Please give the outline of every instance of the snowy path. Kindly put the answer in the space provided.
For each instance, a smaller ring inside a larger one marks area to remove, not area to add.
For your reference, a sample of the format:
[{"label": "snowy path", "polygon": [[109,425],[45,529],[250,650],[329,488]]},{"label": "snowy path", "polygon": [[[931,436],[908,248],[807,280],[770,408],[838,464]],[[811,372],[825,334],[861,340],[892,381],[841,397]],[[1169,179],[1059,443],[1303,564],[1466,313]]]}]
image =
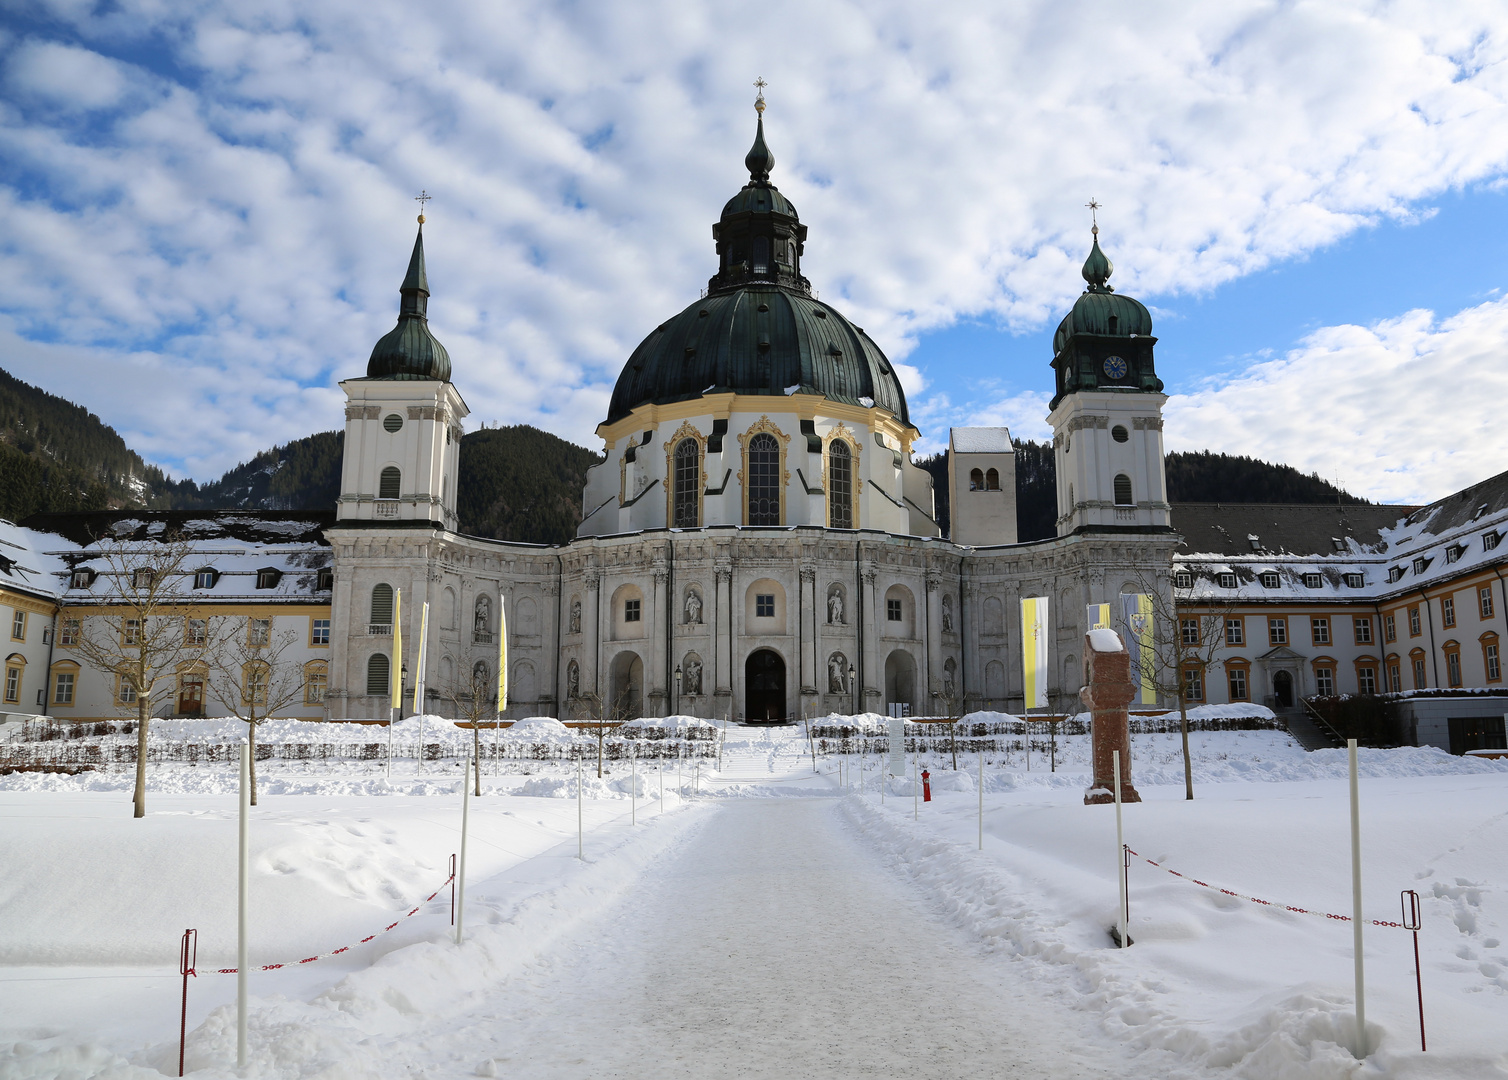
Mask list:
[{"label": "snowy path", "polygon": [[884,867],[844,824],[839,801],[830,799],[737,800],[721,807],[625,902],[582,930],[553,959],[529,968],[480,1008],[393,1048],[389,1062],[428,1076],[631,1077],[722,1076],[748,1077],[965,1076],[1096,1077],[1127,1074],[1128,1049],[1110,1044],[1054,985],[1032,980],[1003,956],[987,957],[929,911],[920,895]]}]

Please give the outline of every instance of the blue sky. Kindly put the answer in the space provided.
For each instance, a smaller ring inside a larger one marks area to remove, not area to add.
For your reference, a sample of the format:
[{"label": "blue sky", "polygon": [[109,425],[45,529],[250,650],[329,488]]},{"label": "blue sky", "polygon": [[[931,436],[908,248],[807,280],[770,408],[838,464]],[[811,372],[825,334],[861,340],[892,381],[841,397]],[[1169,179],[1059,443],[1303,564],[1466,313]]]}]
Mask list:
[{"label": "blue sky", "polygon": [[823,296],[864,326],[899,364],[926,451],[943,445],[950,423],[1004,423],[1028,438],[1043,435],[1051,330],[1078,292],[1094,195],[1117,287],[1146,301],[1156,315],[1169,447],[1248,453],[1323,474],[1368,497],[1408,502],[1436,497],[1500,470],[1508,308],[1498,270],[1508,231],[1508,20],[1497,3],[1144,3],[1059,0],[988,6],[963,1],[772,3],[758,25],[725,6],[656,0],[628,6],[465,0],[423,13],[388,0],[161,4],[156,0],[18,0],[0,26],[0,366],[97,412],[154,462],[203,481],[271,444],[339,425],[342,378],[361,374],[372,343],[392,326],[420,188],[429,190],[430,315],[477,422],[531,422],[588,445],[624,359],[648,330],[695,298],[714,264],[709,224],[743,179],[755,75],[769,79],[767,120],[778,182],[811,229],[804,266]]}]

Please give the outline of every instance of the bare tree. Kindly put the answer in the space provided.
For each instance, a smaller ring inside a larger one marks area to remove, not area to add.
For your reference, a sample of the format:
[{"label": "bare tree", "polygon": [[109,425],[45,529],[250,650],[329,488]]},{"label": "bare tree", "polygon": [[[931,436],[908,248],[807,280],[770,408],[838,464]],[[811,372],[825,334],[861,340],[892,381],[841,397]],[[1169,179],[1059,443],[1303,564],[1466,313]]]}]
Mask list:
[{"label": "bare tree", "polygon": [[588,726],[598,741],[597,774],[600,779],[603,774],[606,733],[623,725],[629,710],[634,689],[626,680],[625,685],[616,697],[611,708],[613,719],[609,720],[605,714],[601,697],[595,693],[580,694],[576,699],[576,713],[578,717],[585,713],[587,720],[576,722]]},{"label": "bare tree", "polygon": [[456,680],[443,691],[456,710],[457,715],[463,717],[470,723],[473,733],[474,795],[482,796],[480,780],[480,736],[481,724],[490,717],[494,723],[498,722],[496,684],[484,662],[471,666],[469,675]]},{"label": "bare tree", "polygon": [[258,728],[277,713],[301,702],[305,694],[305,678],[303,666],[292,652],[301,638],[291,629],[274,635],[272,618],[252,615],[246,618],[244,628],[233,622],[228,623],[213,647],[209,678],[212,692],[226,710],[247,724],[250,749],[250,803],[257,805],[256,760],[256,735]]},{"label": "bare tree", "polygon": [[133,799],[133,817],[145,817],[146,776],[151,695],[165,683],[171,688],[181,665],[202,660],[214,640],[219,621],[192,617],[193,596],[184,586],[195,551],[192,542],[178,534],[156,540],[99,539],[87,561],[104,565],[95,574],[104,580],[104,612],[80,618],[74,648],[81,660],[113,681],[113,705],[123,713],[135,712],[137,725],[137,763]]},{"label": "bare tree", "polygon": [[1141,573],[1137,579],[1138,588],[1151,598],[1152,637],[1151,662],[1146,666],[1154,686],[1163,697],[1176,700],[1179,713],[1187,800],[1193,800],[1192,768],[1189,744],[1188,705],[1190,699],[1205,701],[1209,672],[1225,643],[1226,618],[1235,611],[1235,605],[1227,602],[1201,603],[1198,610],[1180,611],[1170,589],[1164,592],[1154,580]]}]

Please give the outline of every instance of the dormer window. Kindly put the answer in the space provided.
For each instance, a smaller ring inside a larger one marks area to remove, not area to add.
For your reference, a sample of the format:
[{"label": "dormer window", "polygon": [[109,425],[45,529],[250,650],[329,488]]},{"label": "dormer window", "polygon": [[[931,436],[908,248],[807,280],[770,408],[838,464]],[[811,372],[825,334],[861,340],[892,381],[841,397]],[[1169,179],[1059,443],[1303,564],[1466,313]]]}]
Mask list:
[{"label": "dormer window", "polygon": [[1423,557],[1416,557],[1413,561],[1412,565],[1413,571],[1416,575],[1424,573],[1430,562],[1430,560]]},{"label": "dormer window", "polygon": [[1280,578],[1278,573],[1274,571],[1261,572],[1260,579],[1261,584],[1264,588],[1271,589],[1275,589],[1279,587],[1280,583]]},{"label": "dormer window", "polygon": [[1175,573],[1174,582],[1175,588],[1184,589],[1191,589],[1193,586],[1193,574],[1189,571],[1179,571]]},{"label": "dormer window", "polygon": [[1322,575],[1318,573],[1305,573],[1303,576],[1303,583],[1306,588],[1315,589],[1321,588],[1323,583]]},{"label": "dormer window", "polygon": [[1465,546],[1457,544],[1446,548],[1445,557],[1447,564],[1452,564],[1458,561],[1461,555],[1465,550]]},{"label": "dormer window", "polygon": [[1402,566],[1392,566],[1388,572],[1388,582],[1394,583],[1402,579],[1406,571]]},{"label": "dormer window", "polygon": [[329,591],[333,589],[333,568],[322,568],[317,571],[315,591]]},{"label": "dormer window", "polygon": [[262,568],[257,571],[256,584],[256,589],[270,589],[276,587],[282,578],[282,571],[275,568]]},{"label": "dormer window", "polygon": [[73,570],[70,577],[70,589],[90,589],[97,575],[93,569],[85,567]]},{"label": "dormer window", "polygon": [[1365,583],[1365,579],[1362,573],[1353,572],[1344,574],[1344,581],[1347,587],[1360,589],[1364,587]]},{"label": "dormer window", "polygon": [[212,568],[204,568],[195,572],[194,579],[194,590],[205,590],[214,588],[220,574]]},{"label": "dormer window", "polygon": [[1229,589],[1235,588],[1237,583],[1236,576],[1233,572],[1222,572],[1218,574],[1218,583],[1219,587]]},{"label": "dormer window", "polygon": [[1484,550],[1492,550],[1497,547],[1501,537],[1500,533],[1494,531],[1483,535],[1483,542]]}]

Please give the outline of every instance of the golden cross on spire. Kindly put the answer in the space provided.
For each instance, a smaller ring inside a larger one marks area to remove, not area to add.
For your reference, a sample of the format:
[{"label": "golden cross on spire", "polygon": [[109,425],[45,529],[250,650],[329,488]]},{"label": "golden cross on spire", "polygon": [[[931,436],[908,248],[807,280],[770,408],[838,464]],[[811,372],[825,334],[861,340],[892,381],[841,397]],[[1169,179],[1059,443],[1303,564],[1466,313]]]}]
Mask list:
[{"label": "golden cross on spire", "polygon": [[756,88],[758,92],[755,104],[756,110],[761,116],[766,107],[763,92],[763,90],[768,84],[761,76],[756,78],[753,84]]},{"label": "golden cross on spire", "polygon": [[1090,202],[1084,205],[1091,209],[1092,219],[1092,235],[1097,238],[1098,233],[1097,222],[1097,209],[1102,208],[1102,204],[1099,204],[1095,198],[1092,196]]},{"label": "golden cross on spire", "polygon": [[425,204],[433,198],[427,194],[427,190],[421,189],[421,195],[414,198],[421,203],[421,211],[418,217],[418,223],[422,225],[425,221],[425,213],[424,215]]}]

